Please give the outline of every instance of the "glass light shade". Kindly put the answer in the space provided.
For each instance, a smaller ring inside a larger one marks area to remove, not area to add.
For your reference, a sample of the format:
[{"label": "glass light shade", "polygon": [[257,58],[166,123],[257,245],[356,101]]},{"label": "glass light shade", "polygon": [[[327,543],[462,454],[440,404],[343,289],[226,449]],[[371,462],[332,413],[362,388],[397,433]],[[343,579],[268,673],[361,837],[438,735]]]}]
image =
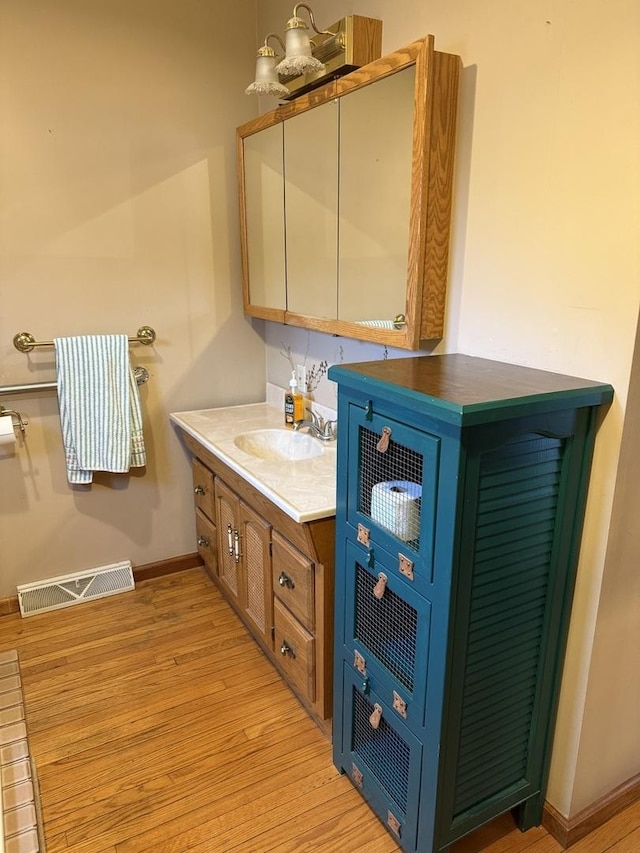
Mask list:
[{"label": "glass light shade", "polygon": [[289,91],[284,85],[280,83],[276,69],[276,58],[272,51],[266,54],[259,51],[256,63],[256,73],[254,82],[245,89],[245,94],[272,95],[282,97],[289,96]]},{"label": "glass light shade", "polygon": [[[300,19],[292,19],[289,23],[285,38],[286,46],[286,56],[276,67],[277,72],[283,76],[293,76],[310,72],[315,73],[325,71],[325,65],[312,56],[311,46],[306,24]],[[292,25],[292,21],[298,21],[297,25]]]}]

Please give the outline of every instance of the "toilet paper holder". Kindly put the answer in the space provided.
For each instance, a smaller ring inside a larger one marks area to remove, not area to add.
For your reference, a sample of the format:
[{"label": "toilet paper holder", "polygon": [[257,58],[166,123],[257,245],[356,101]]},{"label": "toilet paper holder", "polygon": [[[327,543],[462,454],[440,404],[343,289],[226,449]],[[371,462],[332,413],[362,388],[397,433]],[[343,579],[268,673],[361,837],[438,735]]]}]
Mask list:
[{"label": "toilet paper holder", "polygon": [[11,417],[14,428],[17,426],[24,435],[25,429],[29,422],[21,413],[15,410],[10,410],[0,405],[0,417]]}]

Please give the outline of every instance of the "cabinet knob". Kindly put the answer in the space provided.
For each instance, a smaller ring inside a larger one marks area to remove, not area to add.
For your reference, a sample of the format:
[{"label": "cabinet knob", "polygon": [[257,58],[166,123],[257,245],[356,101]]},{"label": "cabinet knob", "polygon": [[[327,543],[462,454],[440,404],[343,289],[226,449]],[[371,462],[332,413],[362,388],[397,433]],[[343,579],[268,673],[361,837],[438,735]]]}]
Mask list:
[{"label": "cabinet knob", "polygon": [[281,587],[286,587],[290,589],[295,589],[295,584],[292,578],[285,573],[286,572],[281,572],[279,577],[278,582]]},{"label": "cabinet knob", "polygon": [[196,485],[194,489],[194,491],[195,495],[200,496],[201,496],[205,495],[205,491],[204,487],[200,485]]},{"label": "cabinet knob", "polygon": [[197,540],[197,545],[200,547],[209,547],[210,543],[210,541],[208,537],[203,536],[199,536]]},{"label": "cabinet knob", "polygon": [[379,600],[383,598],[385,591],[388,579],[386,575],[381,572],[378,576],[378,580],[374,587],[373,591],[373,595]]},{"label": "cabinet knob", "polygon": [[296,658],[295,651],[287,644],[286,640],[283,640],[280,648],[280,652],[282,656],[289,656],[292,658]]}]

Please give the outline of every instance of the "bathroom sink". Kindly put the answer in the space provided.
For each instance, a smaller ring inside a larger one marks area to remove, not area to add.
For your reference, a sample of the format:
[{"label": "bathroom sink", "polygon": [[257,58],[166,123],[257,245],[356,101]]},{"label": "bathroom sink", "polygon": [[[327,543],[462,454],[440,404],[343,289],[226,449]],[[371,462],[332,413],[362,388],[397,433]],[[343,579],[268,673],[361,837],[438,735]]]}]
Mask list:
[{"label": "bathroom sink", "polygon": [[324,451],[318,440],[306,434],[283,429],[274,428],[250,431],[237,436],[234,441],[235,445],[241,450],[258,458],[275,461],[300,461],[320,456]]}]

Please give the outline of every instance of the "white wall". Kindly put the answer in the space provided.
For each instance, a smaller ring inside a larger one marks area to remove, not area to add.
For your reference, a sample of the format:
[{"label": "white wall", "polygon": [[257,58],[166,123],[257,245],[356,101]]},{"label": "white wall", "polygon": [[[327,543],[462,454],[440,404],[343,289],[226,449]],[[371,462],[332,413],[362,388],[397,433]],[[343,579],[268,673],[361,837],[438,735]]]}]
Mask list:
[{"label": "white wall", "polygon": [[[542,4],[523,0],[434,0],[427,4],[411,0],[354,0],[347,8],[336,0],[328,0],[314,10],[320,27],[351,13],[383,19],[383,54],[432,32],[437,49],[461,55],[464,67],[461,83],[447,324],[438,352],[458,351],[610,382],[617,396],[601,428],[597,441],[548,798],[563,815],[571,816],[640,770],[637,649],[640,645],[640,607],[619,607],[636,572],[632,554],[639,547],[638,536],[626,526],[623,543],[610,542],[607,562],[605,556],[640,301],[640,261],[637,236],[640,231],[640,7],[636,0],[551,0]],[[285,360],[279,352],[289,346],[299,355],[333,352],[335,360],[354,361],[386,355],[351,342],[269,325],[267,329],[267,371],[272,381],[280,381]],[[259,6],[258,32],[281,31],[292,10],[286,0],[267,0]],[[324,400],[332,392],[323,385],[317,395]],[[614,524],[611,535],[620,536],[622,524]],[[613,684],[616,688],[613,706],[607,695]],[[636,513],[640,496],[630,492]],[[603,763],[600,746],[606,743],[607,757]],[[621,642],[631,651],[621,656]]]},{"label": "white wall", "polygon": [[15,595],[17,584],[130,558],[137,565],[196,551],[189,462],[168,420],[169,411],[264,398],[264,345],[259,331],[242,315],[239,236],[235,170],[235,127],[252,116],[253,104],[227,82],[251,67],[255,53],[255,0],[220,0],[214,4],[165,0],[1,0],[0,15],[0,385],[55,379],[53,349],[37,350],[27,356],[13,349],[13,334],[28,329],[39,341],[62,335],[116,332],[134,334],[141,324],[151,324],[159,336],[154,348],[132,347],[134,362],[147,366],[152,377],[142,392],[148,460],[146,471],[129,476],[97,475],[92,487],[70,487],[66,481],[56,396],[51,392],[0,398],[29,417],[26,439],[12,458],[0,458],[0,598]]}]

